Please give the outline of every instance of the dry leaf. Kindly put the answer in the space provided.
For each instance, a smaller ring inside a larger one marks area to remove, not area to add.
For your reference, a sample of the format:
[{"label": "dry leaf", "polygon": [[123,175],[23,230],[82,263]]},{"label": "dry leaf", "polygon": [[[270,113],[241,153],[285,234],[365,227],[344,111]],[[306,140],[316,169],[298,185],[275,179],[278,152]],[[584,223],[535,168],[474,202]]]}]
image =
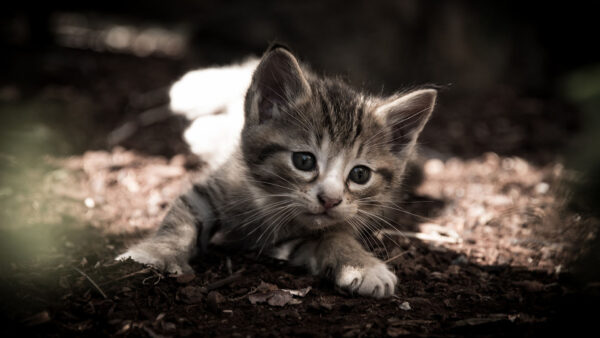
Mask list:
[{"label": "dry leaf", "polygon": [[412,309],[410,305],[410,303],[405,301],[406,302],[401,303],[399,307],[402,310],[407,311]]},{"label": "dry leaf", "polygon": [[311,290],[311,287],[304,288],[299,290],[280,289],[275,285],[263,282],[256,288],[256,292],[248,296],[249,301],[253,304],[261,303],[265,302],[272,306],[277,306],[282,307],[288,304],[295,305],[302,303],[299,299],[295,299],[294,296],[303,297]]},{"label": "dry leaf", "polygon": [[274,290],[276,291],[272,291],[270,297],[268,298],[267,303],[272,306],[280,306],[280,307],[284,306],[290,302],[293,298],[293,296],[289,293],[285,292],[281,290]]},{"label": "dry leaf", "polygon": [[306,295],[311,289],[311,287],[310,286],[305,288],[297,290],[283,289],[281,290],[287,292],[294,296],[301,297],[307,296]]}]

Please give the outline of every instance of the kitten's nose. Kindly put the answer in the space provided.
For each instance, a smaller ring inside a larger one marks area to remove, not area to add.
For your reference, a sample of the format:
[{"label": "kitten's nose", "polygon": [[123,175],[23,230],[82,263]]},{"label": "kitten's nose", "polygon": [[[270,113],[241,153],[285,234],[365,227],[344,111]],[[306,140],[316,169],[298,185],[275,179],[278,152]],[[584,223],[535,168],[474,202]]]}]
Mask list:
[{"label": "kitten's nose", "polygon": [[326,210],[330,209],[338,205],[342,202],[342,199],[336,198],[331,198],[321,194],[317,196],[320,203],[324,206]]}]

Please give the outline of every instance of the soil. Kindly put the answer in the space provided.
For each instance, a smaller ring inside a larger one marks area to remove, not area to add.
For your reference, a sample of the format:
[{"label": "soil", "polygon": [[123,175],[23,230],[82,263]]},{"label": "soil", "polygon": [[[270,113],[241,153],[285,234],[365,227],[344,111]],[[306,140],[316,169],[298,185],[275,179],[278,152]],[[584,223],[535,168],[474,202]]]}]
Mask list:
[{"label": "soil", "polygon": [[[583,281],[574,272],[573,265],[597,235],[597,218],[568,209],[572,183],[579,176],[565,166],[555,150],[577,130],[577,114],[564,114],[549,120],[543,111],[572,111],[569,105],[545,99],[524,98],[504,89],[492,101],[488,97],[448,99],[424,134],[423,180],[405,198],[406,215],[394,225],[401,230],[378,233],[364,243],[393,268],[400,280],[395,296],[379,301],[340,293],[331,284],[282,262],[248,253],[213,252],[194,261],[195,275],[173,277],[133,262],[115,262],[114,257],[157,226],[172,200],[193,181],[205,175],[203,161],[188,153],[179,134],[185,123],[171,116],[146,125],[137,120],[150,106],[164,103],[157,99],[144,104],[144,94],[166,86],[182,73],[174,63],[149,58],[143,63],[125,56],[95,55],[80,51],[59,50],[45,55],[51,66],[39,71],[47,75],[47,82],[31,87],[10,73],[0,89],[4,109],[18,109],[22,114],[3,115],[3,130],[14,129],[2,143],[0,193],[0,238],[1,332],[7,335],[58,336],[348,336],[546,336],[554,334],[582,334],[594,324],[600,292],[599,281]],[[132,120],[137,123],[133,135],[113,146],[109,141],[111,133]],[[17,56],[27,62],[39,61],[37,54],[21,50]],[[56,60],[78,60],[64,65]],[[527,121],[518,112],[528,110]]]}]

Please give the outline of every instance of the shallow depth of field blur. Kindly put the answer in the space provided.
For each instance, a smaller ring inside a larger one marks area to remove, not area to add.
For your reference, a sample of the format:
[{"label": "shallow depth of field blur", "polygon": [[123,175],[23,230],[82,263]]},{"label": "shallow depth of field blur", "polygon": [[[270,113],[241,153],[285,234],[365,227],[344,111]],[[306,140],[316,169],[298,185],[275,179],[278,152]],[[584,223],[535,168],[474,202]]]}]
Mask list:
[{"label": "shallow depth of field blur", "polygon": [[[594,49],[595,14],[590,8],[567,4],[524,4],[520,2],[430,1],[178,1],[60,1],[39,5],[25,0],[0,13],[0,319],[0,331],[26,330],[37,335],[90,335],[178,336],[191,335],[390,335],[496,335],[517,333],[533,337],[557,330],[568,334],[591,323],[598,310],[588,310],[600,296],[600,241],[597,216],[600,197],[600,53]],[[423,180],[407,197],[405,218],[396,221],[398,231],[373,237],[372,249],[395,269],[400,281],[396,296],[383,302],[339,295],[328,283],[276,262],[242,254],[218,253],[197,262],[195,278],[173,278],[131,262],[115,263],[112,259],[129,245],[157,227],[170,202],[192,182],[205,176],[207,163],[190,152],[181,135],[190,122],[168,111],[168,87],[189,70],[240,61],[249,56],[258,56],[275,40],[286,44],[318,73],[339,77],[370,93],[383,94],[431,83],[439,88],[438,105],[420,140],[423,151]],[[269,305],[248,301],[263,281],[283,289],[312,288],[299,304]]]}]

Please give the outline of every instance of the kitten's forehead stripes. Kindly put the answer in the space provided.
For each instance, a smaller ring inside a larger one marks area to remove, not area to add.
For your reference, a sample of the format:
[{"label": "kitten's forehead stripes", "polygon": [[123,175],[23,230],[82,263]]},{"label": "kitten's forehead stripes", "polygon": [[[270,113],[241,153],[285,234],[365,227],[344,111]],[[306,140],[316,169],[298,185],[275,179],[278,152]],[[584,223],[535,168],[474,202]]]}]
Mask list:
[{"label": "kitten's forehead stripes", "polygon": [[352,141],[352,144],[354,144],[360,135],[362,131],[362,120],[364,112],[364,107],[365,106],[361,105],[356,108],[356,112],[355,116],[356,120],[354,122],[355,129],[354,133],[354,137]]},{"label": "kitten's forehead stripes", "polygon": [[317,142],[321,143],[323,137],[322,130],[327,132],[332,143],[351,148],[361,134],[365,107],[362,97],[344,84],[331,81],[319,81],[312,84],[313,92],[319,103],[321,112],[319,121],[322,126],[321,130],[316,131]]}]

